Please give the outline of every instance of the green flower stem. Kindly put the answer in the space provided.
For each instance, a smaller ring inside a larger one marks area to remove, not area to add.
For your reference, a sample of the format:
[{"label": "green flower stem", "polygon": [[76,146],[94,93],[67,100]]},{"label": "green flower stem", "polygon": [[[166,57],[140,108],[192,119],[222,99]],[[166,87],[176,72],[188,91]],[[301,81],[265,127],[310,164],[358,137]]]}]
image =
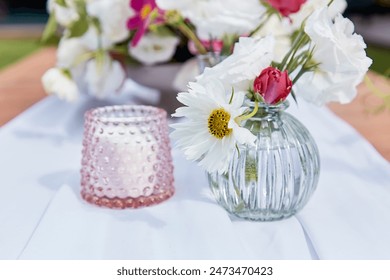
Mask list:
[{"label": "green flower stem", "polygon": [[[301,45],[303,45],[306,40],[306,38],[305,33],[298,42],[296,47],[293,51],[291,55],[291,57],[287,64],[287,66],[282,70],[286,70],[290,73],[294,71],[296,67],[295,66],[294,64],[295,60],[295,56],[298,50],[300,49]],[[299,60],[299,55],[298,58]],[[298,64],[300,63],[295,63]],[[295,67],[292,67],[293,66]]]},{"label": "green flower stem", "polygon": [[94,52],[90,52],[83,54],[77,57],[74,62],[71,66],[71,67],[75,67],[82,63],[83,63],[95,57],[95,56]]},{"label": "green flower stem", "polygon": [[279,70],[282,71],[286,70],[288,66],[289,63],[290,65],[292,60],[293,62],[294,57],[297,52],[308,40],[308,38],[305,32],[301,26],[301,28],[297,36],[292,44],[291,48],[288,53],[284,56],[283,60],[279,65]]},{"label": "green flower stem", "polygon": [[303,68],[305,67],[302,67],[294,79],[293,78],[292,84],[294,85],[298,80],[306,71],[307,70]]},{"label": "green flower stem", "polygon": [[258,111],[259,106],[258,105],[258,101],[255,101],[255,107],[251,113],[247,115],[242,115],[235,118],[235,121],[239,126],[241,122],[249,119],[253,117]]},{"label": "green flower stem", "polygon": [[291,68],[294,62],[295,56],[297,52],[301,47],[307,43],[308,39],[307,35],[302,30],[294,44],[290,51],[288,55],[289,59],[286,59],[286,60],[283,65],[282,71],[287,70],[288,70],[289,73],[293,72],[294,69],[295,71],[295,68]]},{"label": "green flower stem", "polygon": [[270,18],[272,14],[273,13],[267,13],[267,15],[264,20],[262,20],[260,24],[252,31],[250,32],[249,37],[251,37],[263,27],[267,22]]},{"label": "green flower stem", "polygon": [[285,69],[286,64],[289,59],[291,55],[294,51],[298,42],[300,41],[302,36],[303,36],[303,30],[301,30],[295,39],[290,50],[289,51],[284,57],[282,61],[279,65],[279,70],[282,71]]},{"label": "green flower stem", "polygon": [[194,42],[195,46],[200,54],[207,54],[207,50],[206,49],[201,42],[194,32],[188,25],[185,21],[183,17],[178,11],[174,10],[170,10],[165,13],[165,20],[167,24],[174,28],[176,28],[188,39]]},{"label": "green flower stem", "polygon": [[206,49],[200,41],[194,32],[189,28],[187,24],[184,21],[177,25],[177,26],[180,31],[190,40],[194,42],[195,46],[200,54],[207,54],[207,50]]}]

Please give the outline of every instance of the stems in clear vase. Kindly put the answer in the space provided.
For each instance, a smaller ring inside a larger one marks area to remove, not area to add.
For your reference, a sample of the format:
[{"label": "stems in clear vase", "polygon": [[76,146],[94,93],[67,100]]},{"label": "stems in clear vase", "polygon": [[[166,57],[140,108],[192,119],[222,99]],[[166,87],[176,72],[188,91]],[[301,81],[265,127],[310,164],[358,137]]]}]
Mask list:
[{"label": "stems in clear vase", "polygon": [[230,213],[240,218],[259,221],[271,221],[290,217],[305,206],[317,186],[320,170],[319,152],[315,142],[307,129],[295,118],[284,111],[288,106],[288,102],[286,101],[276,106],[261,104],[256,115],[246,121],[244,126],[257,136],[256,146],[240,145],[235,152],[227,173],[223,174],[214,173],[208,175],[209,183],[217,201],[222,206]]}]

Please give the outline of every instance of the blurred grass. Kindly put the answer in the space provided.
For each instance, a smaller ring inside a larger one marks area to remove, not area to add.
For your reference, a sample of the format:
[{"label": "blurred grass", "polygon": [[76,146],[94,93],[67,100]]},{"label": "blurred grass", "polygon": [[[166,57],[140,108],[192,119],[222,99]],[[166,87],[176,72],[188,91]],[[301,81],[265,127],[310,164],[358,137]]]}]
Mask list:
[{"label": "blurred grass", "polygon": [[30,54],[41,47],[38,39],[28,39],[18,40],[4,39],[0,39],[0,70],[11,64],[21,59]]},{"label": "blurred grass", "polygon": [[368,46],[367,50],[367,55],[373,60],[373,64],[371,65],[370,69],[376,72],[384,75],[389,73],[390,67],[390,50],[389,48],[385,48],[374,46],[370,45],[372,46]]},{"label": "blurred grass", "polygon": [[[30,54],[41,47],[38,39],[11,40],[0,39],[0,69],[1,69],[17,61]],[[368,56],[373,59],[373,63],[370,69],[381,74],[385,74],[389,70],[390,66],[390,49],[386,48],[379,47],[371,45],[372,46],[368,46],[367,51]]]}]

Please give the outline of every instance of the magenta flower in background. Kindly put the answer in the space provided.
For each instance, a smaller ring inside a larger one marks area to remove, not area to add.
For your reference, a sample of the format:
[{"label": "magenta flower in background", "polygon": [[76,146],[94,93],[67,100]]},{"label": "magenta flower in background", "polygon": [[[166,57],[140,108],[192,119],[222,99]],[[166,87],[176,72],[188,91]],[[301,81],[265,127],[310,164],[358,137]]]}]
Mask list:
[{"label": "magenta flower in background", "polygon": [[[200,40],[201,44],[207,49],[205,50],[211,51],[216,53],[220,53],[222,51],[223,47],[223,41],[221,40]],[[199,54],[199,52],[194,42],[189,40],[188,45],[189,52],[195,55]]]},{"label": "magenta flower in background", "polygon": [[[132,38],[131,46],[136,46],[147,30],[149,25],[152,23],[160,23],[163,21],[162,16],[162,12],[157,6],[154,0],[131,0],[130,3],[131,8],[135,11],[135,15],[129,19],[127,23],[127,27],[131,30],[136,30],[135,36]],[[151,17],[156,10],[158,13],[156,18]]]},{"label": "magenta flower in background", "polygon": [[279,11],[282,16],[287,17],[291,14],[294,13],[298,12],[300,9],[302,4],[303,4],[307,1],[305,0],[268,0],[267,2],[275,9]]}]

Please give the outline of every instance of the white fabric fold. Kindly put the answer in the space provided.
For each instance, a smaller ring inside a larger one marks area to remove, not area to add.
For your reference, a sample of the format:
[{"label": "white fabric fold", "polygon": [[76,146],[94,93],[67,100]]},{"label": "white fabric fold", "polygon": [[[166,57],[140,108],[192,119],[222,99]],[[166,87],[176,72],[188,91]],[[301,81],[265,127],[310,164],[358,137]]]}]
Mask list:
[{"label": "white fabric fold", "polygon": [[115,210],[98,208],[83,201],[79,194],[80,187],[79,178],[83,116],[85,110],[105,103],[86,98],[73,105],[59,102],[51,96],[30,109],[0,129],[0,170],[1,174],[0,195],[0,259],[232,259],[390,259],[390,166],[367,141],[348,125],[325,108],[318,108],[300,101],[298,109],[293,103],[288,111],[303,122],[315,138],[321,154],[321,173],[318,188],[307,206],[296,216],[284,221],[265,223],[242,221],[232,218],[214,201],[208,188],[206,176],[196,164],[184,160],[182,153],[173,148],[176,193],[173,198],[156,206],[140,209]]},{"label": "white fabric fold", "polygon": [[291,109],[298,118],[306,125],[318,144],[321,156],[321,171],[319,185],[313,197],[307,206],[297,216],[310,237],[320,259],[390,259],[390,166],[366,140],[351,127],[325,108],[319,108],[300,101],[298,110],[293,103]]},{"label": "white fabric fold", "polygon": [[79,185],[77,181],[63,185],[53,199],[28,244],[19,258],[23,259],[187,259],[310,259],[302,229],[296,218],[277,223],[255,223],[242,221],[232,222],[228,214],[213,201],[204,173],[193,164],[186,162],[180,153],[175,152],[175,170],[176,193],[174,197],[167,201],[155,206],[139,209],[116,210],[102,209],[84,202],[79,196]]}]

